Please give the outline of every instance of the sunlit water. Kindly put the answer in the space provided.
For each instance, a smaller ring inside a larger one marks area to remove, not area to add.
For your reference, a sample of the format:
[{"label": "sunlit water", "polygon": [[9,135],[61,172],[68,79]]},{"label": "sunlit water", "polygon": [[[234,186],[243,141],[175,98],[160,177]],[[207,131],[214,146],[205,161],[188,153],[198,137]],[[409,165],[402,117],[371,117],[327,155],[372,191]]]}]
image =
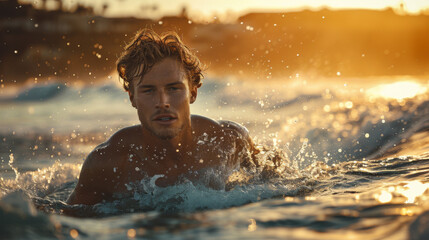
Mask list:
[{"label": "sunlit water", "polygon": [[[5,239],[183,239],[372,239],[427,239],[429,234],[429,104],[428,81],[404,79],[390,80],[389,84],[359,84],[359,79],[311,84],[299,79],[289,82],[251,83],[238,80],[206,80],[192,109],[194,113],[218,119],[233,120],[246,126],[261,150],[258,156],[260,167],[249,172],[237,172],[230,176],[226,190],[214,190],[189,182],[165,188],[154,186],[154,179],[145,179],[135,186],[133,196],[110,203],[98,204],[92,207],[80,205],[69,206],[64,203],[76,183],[83,159],[97,145],[105,140],[119,128],[138,123],[136,113],[130,105],[126,94],[110,80],[91,86],[69,86],[58,83],[23,87],[13,94],[4,93],[0,105],[2,116],[0,122],[1,147],[0,198],[0,238]],[[74,209],[81,218],[65,217],[63,210]]]}]

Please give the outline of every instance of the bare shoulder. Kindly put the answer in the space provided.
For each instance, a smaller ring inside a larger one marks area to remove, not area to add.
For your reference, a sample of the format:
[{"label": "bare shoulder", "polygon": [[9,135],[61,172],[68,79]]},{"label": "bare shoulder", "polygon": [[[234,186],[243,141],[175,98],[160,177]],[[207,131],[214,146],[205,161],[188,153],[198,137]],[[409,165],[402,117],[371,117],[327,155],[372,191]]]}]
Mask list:
[{"label": "bare shoulder", "polygon": [[106,141],[94,148],[84,161],[79,178],[78,182],[74,191],[67,201],[70,204],[82,203],[83,204],[93,204],[101,201],[112,193],[112,180],[116,171],[121,169],[126,155],[129,149],[129,144],[134,136],[132,133],[138,131],[138,126],[132,126],[118,131],[114,134]]},{"label": "bare shoulder", "polygon": [[89,154],[85,161],[84,166],[88,165],[93,168],[103,164],[107,164],[111,161],[117,160],[119,155],[125,155],[129,149],[130,144],[132,143],[134,138],[136,138],[136,133],[141,132],[137,130],[139,126],[133,126],[125,128],[119,130],[115,133],[106,141],[95,147],[93,151]]},{"label": "bare shoulder", "polygon": [[136,142],[137,139],[142,138],[142,136],[141,125],[135,125],[129,127],[123,128],[114,133],[106,142],[107,145],[112,148],[116,148],[118,150],[116,151],[121,151],[125,149],[130,145]]},{"label": "bare shoulder", "polygon": [[[192,123],[196,123],[196,128],[200,130],[197,134],[200,134],[210,132],[217,136],[228,137],[226,138],[235,142],[236,149],[234,158],[232,158],[231,166],[235,166],[237,162],[244,167],[257,166],[258,164],[255,155],[259,153],[259,150],[256,148],[247,128],[238,123],[231,121],[224,120],[218,121],[213,120],[202,116],[193,116]],[[205,131],[201,131],[202,128]]]},{"label": "bare shoulder", "polygon": [[229,137],[232,137],[235,142],[239,145],[249,149],[252,153],[256,154],[260,151],[256,148],[247,128],[238,123],[231,121],[226,120],[216,121],[212,119],[202,116],[196,115],[192,115],[192,123],[196,130],[195,132],[197,135],[201,135],[205,133],[211,133],[218,136],[221,135]]},{"label": "bare shoulder", "polygon": [[107,167],[120,164],[120,160],[128,153],[133,143],[135,143],[141,133],[139,124],[135,126],[127,127],[119,130],[115,133],[106,141],[94,148],[94,150],[89,154],[84,163],[82,171],[86,168],[91,168],[93,171],[101,169],[102,170]]},{"label": "bare shoulder", "polygon": [[191,119],[193,128],[197,130],[201,129],[208,130],[220,130],[220,123],[212,119],[199,115],[191,115]]},{"label": "bare shoulder", "polygon": [[219,121],[219,123],[223,129],[231,130],[237,133],[242,137],[247,139],[249,137],[249,132],[247,128],[235,122],[226,120],[221,120],[223,121]]},{"label": "bare shoulder", "polygon": [[249,135],[249,131],[243,126],[235,122],[226,120],[215,121],[215,120],[203,116],[197,115],[192,115],[192,123],[194,127],[195,125],[197,129],[202,129],[210,131],[210,130],[215,131],[226,131],[229,133],[233,133],[238,134],[244,137],[248,137]]}]

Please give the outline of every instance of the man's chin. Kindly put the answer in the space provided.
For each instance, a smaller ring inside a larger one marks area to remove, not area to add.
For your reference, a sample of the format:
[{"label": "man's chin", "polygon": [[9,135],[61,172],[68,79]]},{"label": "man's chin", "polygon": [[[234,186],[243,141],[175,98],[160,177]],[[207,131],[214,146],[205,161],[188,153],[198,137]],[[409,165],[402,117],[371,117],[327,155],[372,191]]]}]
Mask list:
[{"label": "man's chin", "polygon": [[180,130],[179,130],[173,129],[175,130],[169,130],[157,131],[153,131],[152,133],[159,138],[163,140],[170,140],[174,138],[179,134]]},{"label": "man's chin", "polygon": [[182,130],[182,128],[176,128],[172,127],[168,128],[159,128],[149,127],[142,124],[143,127],[147,130],[154,136],[160,139],[165,140],[170,140],[178,136],[179,134]]},{"label": "man's chin", "polygon": [[170,140],[177,136],[178,135],[166,134],[156,134],[157,137],[163,140]]}]

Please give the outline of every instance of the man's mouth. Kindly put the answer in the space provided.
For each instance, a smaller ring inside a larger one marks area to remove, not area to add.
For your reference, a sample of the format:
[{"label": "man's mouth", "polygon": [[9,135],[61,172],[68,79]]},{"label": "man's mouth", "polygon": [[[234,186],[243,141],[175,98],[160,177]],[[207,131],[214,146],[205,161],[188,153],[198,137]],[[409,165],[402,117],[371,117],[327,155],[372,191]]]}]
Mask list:
[{"label": "man's mouth", "polygon": [[170,123],[177,119],[174,115],[168,114],[163,114],[155,116],[153,120],[158,122],[161,123]]},{"label": "man's mouth", "polygon": [[174,118],[168,117],[161,117],[163,118],[159,118],[156,120],[163,121],[167,121],[172,119]]}]

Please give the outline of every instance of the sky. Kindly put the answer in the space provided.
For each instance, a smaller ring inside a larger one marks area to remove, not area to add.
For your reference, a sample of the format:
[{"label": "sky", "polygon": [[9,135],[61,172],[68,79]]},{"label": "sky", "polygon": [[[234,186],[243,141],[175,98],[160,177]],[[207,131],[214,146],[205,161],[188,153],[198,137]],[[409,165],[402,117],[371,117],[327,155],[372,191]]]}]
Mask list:
[{"label": "sky", "polygon": [[[209,19],[215,17],[227,19],[237,17],[247,12],[278,11],[296,11],[304,9],[309,9],[316,10],[321,8],[340,9],[374,9],[379,10],[389,8],[399,9],[402,2],[406,13],[417,14],[422,10],[428,11],[429,7],[429,0],[264,0],[200,0],[196,1],[188,0],[63,0],[63,5],[66,7],[74,6],[79,3],[89,6],[93,6],[99,14],[103,8],[103,5],[107,3],[109,7],[105,10],[105,15],[111,17],[133,16],[140,18],[158,18],[168,15],[178,15],[185,6],[189,16],[193,19],[200,20]],[[27,2],[31,2],[36,5],[41,4],[42,0],[21,0]],[[52,2],[47,5],[54,6],[54,0],[47,0]]]}]

